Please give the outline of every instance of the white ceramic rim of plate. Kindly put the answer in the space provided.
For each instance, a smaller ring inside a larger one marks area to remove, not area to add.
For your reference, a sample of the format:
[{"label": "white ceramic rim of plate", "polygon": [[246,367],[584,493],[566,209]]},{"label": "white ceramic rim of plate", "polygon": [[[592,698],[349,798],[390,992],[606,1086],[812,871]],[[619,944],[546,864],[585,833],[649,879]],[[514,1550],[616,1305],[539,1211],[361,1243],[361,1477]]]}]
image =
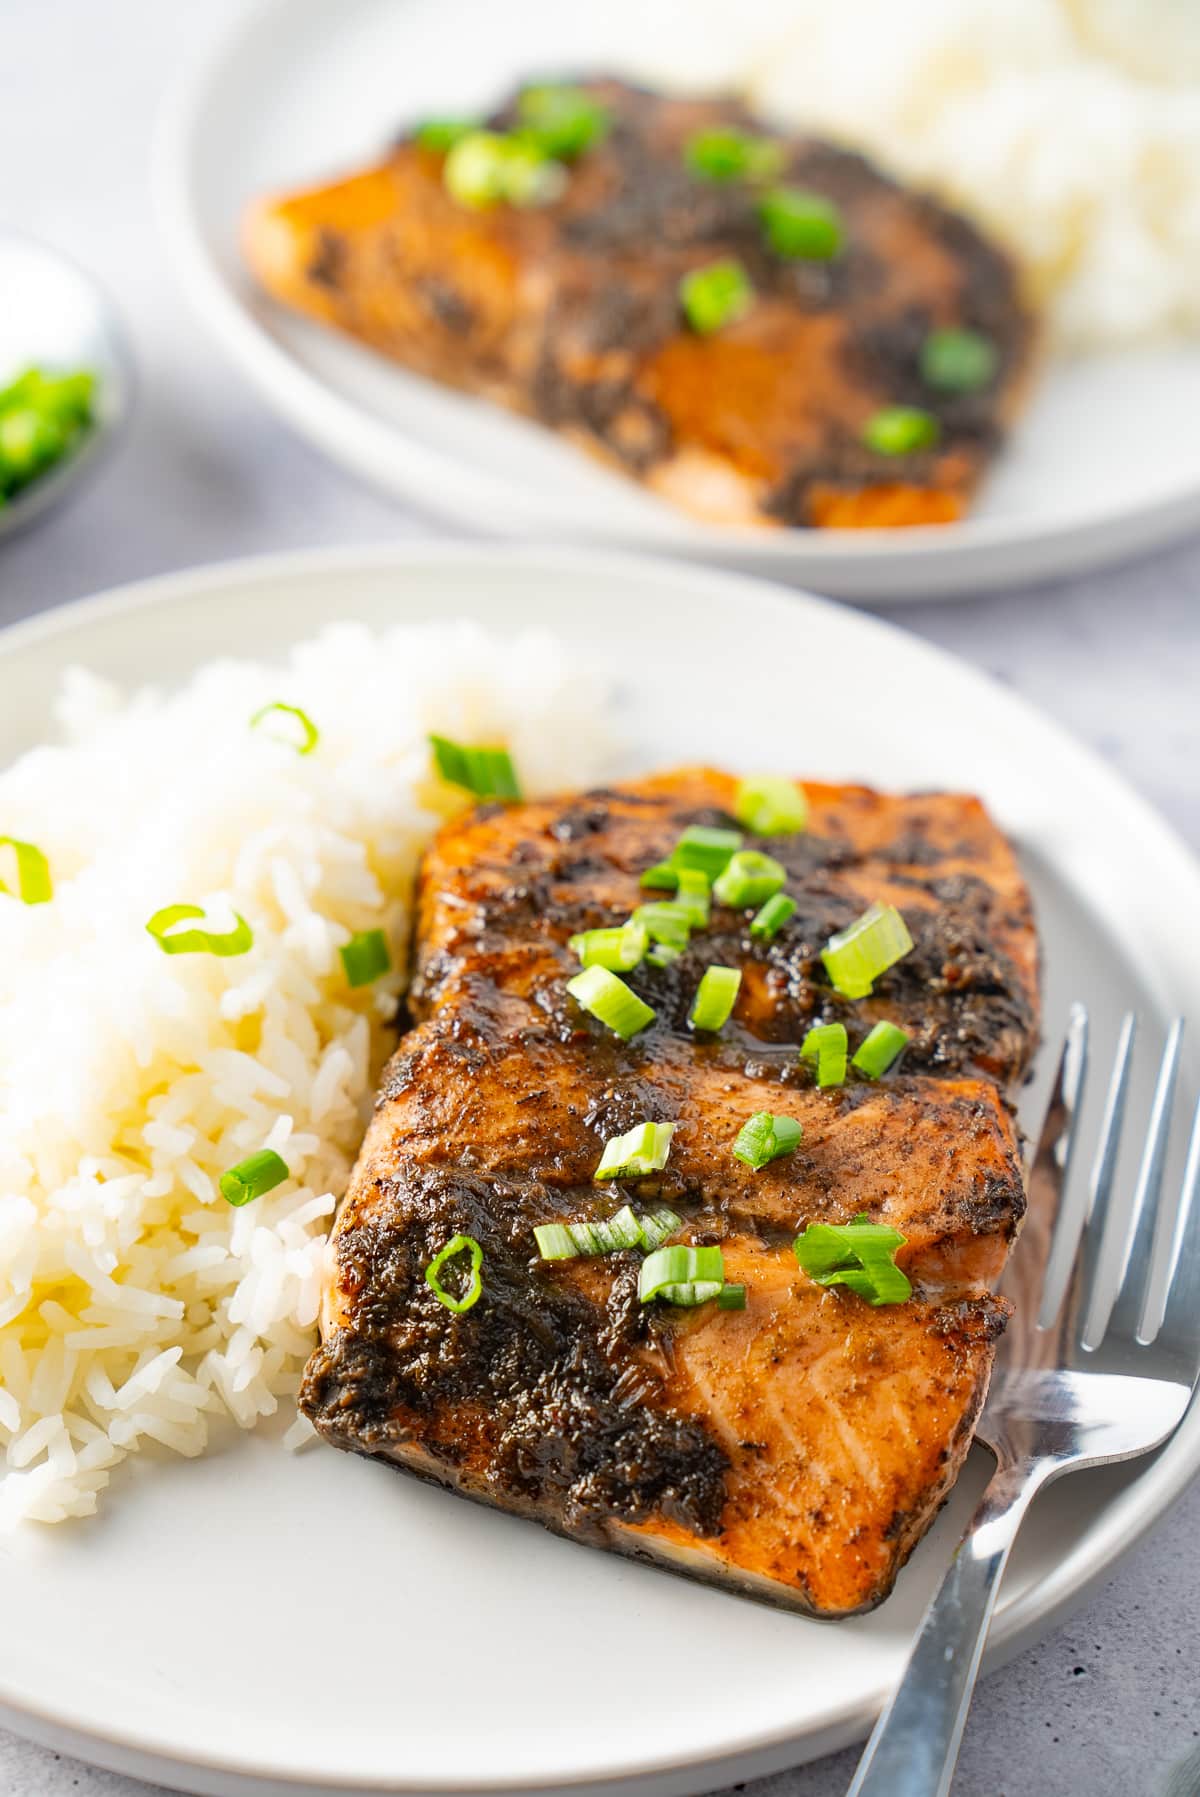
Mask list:
[{"label": "white ceramic rim of plate", "polygon": [[[285,15],[294,0],[255,0],[166,93],[155,138],[153,171],[156,212],[181,291],[196,317],[211,330],[237,368],[296,430],[374,486],[460,521],[477,520],[500,536],[539,537],[603,546],[592,521],[574,516],[569,502],[527,508],[521,488],[424,446],[391,425],[367,416],[298,363],[238,298],[213,259],[193,201],[192,174],[210,95],[267,14]],[[707,525],[664,509],[660,523],[620,528],[619,546],[711,560],[784,576],[790,568],[807,582],[829,581],[840,594],[884,603],[921,596],[911,583],[929,568],[931,598],[1043,579],[1108,563],[1184,534],[1195,522],[1200,483],[1191,471],[1165,486],[1157,497],[1078,507],[1048,522],[1009,517],[972,517],[955,524],[836,532],[794,528],[766,531]],[[982,553],[1008,549],[1025,552],[1021,567],[1005,561],[992,571],[978,563]],[[883,561],[897,572],[894,592],[879,586]]]},{"label": "white ceramic rim of plate", "polygon": [[[1036,731],[1057,759],[1103,786],[1109,827],[1149,845],[1178,905],[1200,913],[1200,867],[1180,838],[1122,778],[1035,708],[955,657],[889,624],[812,595],[795,593],[747,576],[689,568],[618,552],[416,541],[399,545],[329,549],[241,559],[144,579],[9,626],[0,633],[0,664],[27,647],[70,639],[75,627],[194,601],[208,592],[319,576],[416,572],[441,565],[477,567],[482,577],[496,563],[556,574],[565,585],[581,569],[705,594],[738,607],[741,619],[756,609],[763,631],[798,607],[835,611],[850,635],[901,638],[906,649],[987,694],[988,704],[1008,711],[1014,731]],[[1174,1438],[1096,1517],[1050,1578],[996,1611],[986,1662],[997,1666],[1046,1631],[1087,1596],[1179,1496],[1200,1467],[1200,1408],[1194,1405]],[[0,1718],[53,1745],[95,1752],[111,1766],[160,1779],[183,1769],[224,1781],[205,1785],[208,1790],[406,1792],[418,1787],[350,1773],[334,1787],[232,1756],[180,1754],[167,1738],[79,1727],[66,1706],[33,1706],[0,1683]],[[692,1790],[702,1768],[717,1782],[727,1761],[740,1777],[788,1764],[787,1748],[817,1732],[830,1749],[865,1730],[885,1693],[869,1692],[826,1715],[819,1729],[800,1732],[783,1724],[730,1744],[721,1759],[607,1767],[601,1777],[569,1783],[572,1790],[610,1791],[627,1781],[658,1776],[657,1790]],[[472,1791],[566,1790],[551,1777],[533,1782],[502,1777],[493,1782],[473,1780]],[[461,1790],[451,1775],[434,1787],[426,1778],[419,1789]]]}]

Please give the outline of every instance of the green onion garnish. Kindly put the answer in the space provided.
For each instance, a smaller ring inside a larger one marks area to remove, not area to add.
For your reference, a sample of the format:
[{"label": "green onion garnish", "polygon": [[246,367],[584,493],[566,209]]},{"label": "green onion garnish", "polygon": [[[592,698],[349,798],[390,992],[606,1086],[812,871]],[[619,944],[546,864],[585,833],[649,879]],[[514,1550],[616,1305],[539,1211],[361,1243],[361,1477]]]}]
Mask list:
[{"label": "green onion garnish", "polygon": [[867,421],[862,430],[862,440],[870,448],[880,454],[889,456],[904,455],[935,446],[941,433],[938,420],[930,413],[920,408],[908,406],[890,406],[878,410]]},{"label": "green onion garnish", "polygon": [[[455,1314],[460,1314],[470,1309],[477,1301],[483,1290],[481,1271],[484,1252],[476,1239],[468,1235],[456,1234],[445,1245],[425,1269],[425,1279],[440,1303]],[[465,1288],[459,1297],[446,1290],[440,1280],[441,1269],[451,1260],[464,1252],[469,1254],[470,1273]]]},{"label": "green onion garnish", "polygon": [[731,258],[718,260],[689,272],[679,282],[679,300],[688,324],[698,335],[710,335],[745,315],[753,303],[754,289],[741,263]]},{"label": "green onion garnish", "polygon": [[[35,845],[10,836],[0,837],[0,848],[8,847],[12,850],[16,865],[17,895],[23,904],[32,905],[48,902],[53,896],[53,886],[48,860]],[[7,893],[10,889],[0,881],[0,892]]]},{"label": "green onion garnish", "polygon": [[745,1285],[741,1283],[725,1284],[717,1295],[717,1304],[719,1309],[728,1310],[742,1310],[746,1308],[747,1291]]},{"label": "green onion garnish", "polygon": [[640,1269],[638,1295],[641,1302],[646,1303],[657,1297],[677,1305],[694,1306],[718,1296],[725,1284],[723,1254],[719,1246],[694,1247],[675,1244],[658,1248],[647,1256]]},{"label": "green onion garnish", "polygon": [[802,1127],[798,1121],[787,1116],[761,1112],[752,1116],[741,1129],[733,1145],[733,1155],[756,1171],[774,1160],[794,1152],[801,1139]]},{"label": "green onion garnish", "polygon": [[220,1175],[218,1183],[222,1195],[231,1206],[240,1207],[264,1195],[289,1178],[289,1168],[280,1156],[272,1150],[260,1150]]},{"label": "green onion garnish", "polygon": [[549,159],[541,147],[527,132],[518,137],[479,129],[463,136],[448,150],[443,167],[443,184],[457,203],[478,210],[502,201],[521,207],[545,204],[558,197],[566,181],[566,172],[560,162]]},{"label": "green onion garnish", "polygon": [[506,749],[473,747],[459,744],[442,736],[431,734],[429,738],[438,771],[442,778],[469,791],[479,797],[495,797],[517,800],[521,795],[510,755]]},{"label": "green onion garnish", "polygon": [[459,141],[480,129],[478,121],[452,118],[429,119],[418,127],[414,135],[416,143],[423,149],[436,153],[445,153],[452,149]]},{"label": "green onion garnish", "polygon": [[808,1030],[799,1052],[801,1060],[816,1062],[818,1087],[825,1088],[840,1086],[846,1077],[848,1044],[846,1027],[841,1023],[835,1022],[814,1026]]},{"label": "green onion garnish", "polygon": [[715,1032],[720,1031],[731,1016],[743,976],[739,970],[714,964],[705,970],[696,993],[689,1019],[694,1029]]},{"label": "green onion garnish", "polygon": [[629,1040],[654,1020],[655,1012],[614,973],[600,966],[591,966],[569,981],[566,989],[583,1009],[598,1019],[623,1040]]},{"label": "green onion garnish", "polygon": [[777,893],[786,880],[786,871],[777,860],[759,851],[743,850],[734,854],[713,885],[713,895],[720,904],[737,909],[760,904]]},{"label": "green onion garnish", "polygon": [[253,945],[253,933],[250,926],[239,913],[234,912],[235,928],[226,932],[214,932],[203,928],[177,931],[172,926],[187,919],[203,918],[206,914],[203,908],[190,904],[176,904],[162,908],[154,914],[145,926],[163,952],[172,955],[192,953],[208,953],[223,957],[238,956],[247,952]]},{"label": "green onion garnish", "polygon": [[783,166],[784,147],[776,141],[731,127],[716,126],[699,130],[688,139],[684,148],[685,165],[698,177],[713,182],[727,182],[735,179],[762,180],[774,178]]},{"label": "green onion garnish", "polygon": [[644,1177],[652,1172],[661,1171],[666,1165],[676,1124],[646,1121],[623,1135],[607,1140],[601,1159],[593,1175],[594,1180]]},{"label": "green onion garnish", "polygon": [[665,1205],[639,1219],[630,1207],[625,1206],[610,1218],[592,1222],[557,1223],[535,1227],[534,1234],[542,1260],[556,1260],[599,1255],[636,1248],[652,1251],[680,1226],[681,1219]]},{"label": "green onion garnish", "polygon": [[628,971],[639,965],[646,955],[649,944],[649,936],[645,925],[632,918],[621,926],[595,929],[569,937],[568,948],[579,957],[583,967],[599,966],[615,972]]},{"label": "green onion garnish", "polygon": [[844,997],[857,1000],[871,994],[875,980],[912,950],[913,941],[902,916],[894,906],[875,903],[846,929],[831,936],[821,956],[832,986]]},{"label": "green onion garnish", "polygon": [[300,740],[286,725],[283,730],[269,728],[264,732],[275,740],[294,748],[300,756],[311,754],[319,739],[319,731],[308,714],[301,708],[281,702],[273,702],[262,707],[249,720],[251,728],[258,728],[267,719],[276,715],[295,719],[300,727]]},{"label": "green onion garnish", "polygon": [[56,375],[31,365],[0,390],[0,506],[71,454],[93,422],[96,377],[87,370]]},{"label": "green onion garnish", "polygon": [[340,946],[339,952],[348,984],[353,988],[361,987],[372,983],[391,968],[391,960],[385,933],[378,928],[354,933],[347,944]]},{"label": "green onion garnish", "polygon": [[647,964],[661,969],[669,966],[680,957],[681,950],[663,943],[650,948],[646,957]]},{"label": "green onion garnish", "polygon": [[720,874],[733,854],[742,847],[743,838],[740,832],[722,828],[694,825],[685,830],[671,855],[670,864],[676,871],[686,868],[695,869],[703,873],[711,880]]},{"label": "green onion garnish", "polygon": [[908,1239],[898,1231],[884,1225],[872,1224],[864,1214],[845,1225],[810,1224],[792,1245],[801,1269],[820,1286],[847,1285],[874,1306],[903,1302],[911,1296],[912,1287],[906,1275],[894,1263],[894,1254]]},{"label": "green onion garnish", "polygon": [[771,941],[782,926],[796,912],[797,902],[785,894],[776,894],[763,905],[750,924],[750,936],[756,940]]},{"label": "green onion garnish", "polygon": [[609,111],[581,88],[567,85],[547,84],[525,88],[519,96],[517,107],[522,136],[530,139],[545,157],[572,161],[600,142],[608,132],[611,121]]},{"label": "green onion garnish", "polygon": [[678,878],[677,868],[669,862],[662,862],[655,865],[645,871],[640,877],[639,885],[644,889],[675,890]]},{"label": "green onion garnish", "polygon": [[808,820],[808,803],[803,789],[794,782],[782,776],[761,775],[745,778],[738,784],[734,807],[735,815],[747,830],[758,835],[777,835],[798,833],[805,830]]},{"label": "green onion garnish", "polygon": [[633,913],[631,921],[643,927],[654,942],[678,950],[687,947],[695,913],[694,904],[676,901],[661,901],[638,906]]},{"label": "green onion garnish", "polygon": [[878,1078],[889,1069],[911,1039],[906,1031],[888,1021],[880,1021],[871,1030],[852,1058],[851,1066],[868,1078]]},{"label": "green onion garnish", "polygon": [[692,927],[702,928],[708,924],[710,917],[710,899],[711,891],[709,877],[698,868],[685,866],[679,868],[677,894],[675,903],[687,916]]},{"label": "green onion garnish", "polygon": [[822,195],[792,186],[782,186],[765,193],[759,205],[759,217],[768,246],[777,255],[785,259],[830,260],[839,254],[845,239],[840,209]]},{"label": "green onion garnish", "polygon": [[994,378],[999,360],[995,344],[985,335],[969,329],[946,328],[931,332],[923,343],[920,356],[920,372],[928,386],[948,392],[970,392],[985,386]]}]

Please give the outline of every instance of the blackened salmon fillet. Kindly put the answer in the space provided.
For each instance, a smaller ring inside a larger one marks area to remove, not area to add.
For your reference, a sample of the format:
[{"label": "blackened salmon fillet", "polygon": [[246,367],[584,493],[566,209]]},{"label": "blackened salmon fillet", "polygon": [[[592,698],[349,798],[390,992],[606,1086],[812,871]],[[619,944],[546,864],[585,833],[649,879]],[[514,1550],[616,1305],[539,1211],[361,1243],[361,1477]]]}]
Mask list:
[{"label": "blackened salmon fillet", "polygon": [[[463,205],[445,187],[445,154],[407,136],[377,163],[333,182],[261,199],[245,220],[245,254],[260,284],[284,304],[359,339],[414,371],[534,418],[691,513],[718,523],[853,527],[940,523],[962,515],[1024,397],[1035,336],[1009,257],[957,213],[888,179],[860,156],[826,142],[770,135],[736,100],[663,97],[605,79],[579,84],[610,121],[605,137],[572,163],[562,193],[545,206]],[[748,135],[775,156],[772,189],[796,190],[836,209],[843,241],[824,259],[780,254],[763,234],[761,181],[704,178],[688,155],[700,133]],[[695,329],[681,304],[681,282],[697,271],[732,259],[747,277],[753,301],[718,329]],[[983,342],[983,363],[968,380],[929,361],[930,340],[964,330]],[[894,407],[917,408],[932,423],[905,447],[872,436],[871,420]],[[489,121],[501,132],[519,120],[519,98]]]},{"label": "blackened salmon fillet", "polygon": [[[953,1483],[969,1447],[1007,1307],[993,1293],[1025,1208],[1017,1141],[1004,1089],[1022,1077],[1038,1039],[1038,953],[1028,894],[1007,843],[975,799],[941,793],[894,799],[859,787],[808,785],[808,831],[758,842],[785,864],[796,911],[769,944],[748,936],[748,914],[717,906],[677,961],[624,976],[657,1013],[653,1025],[625,1043],[577,1006],[565,984],[578,969],[570,935],[621,921],[645,897],[638,882],[692,824],[729,827],[737,782],[711,769],[691,769],[565,799],[480,807],[443,830],[423,863],[411,1004],[414,1022],[384,1073],[374,1117],[336,1223],[320,1345],[306,1372],[301,1405],[324,1437],[565,1533],[821,1616],[847,1615],[880,1602]],[[727,1278],[747,1286],[744,1311],[639,1302],[637,1251],[542,1261],[532,1231],[542,1223],[605,1218],[623,1204],[670,1206],[683,1221],[673,1240],[722,1246]],[[847,1223],[863,1213],[907,1238],[896,1259],[913,1283],[909,1301],[875,1308],[848,1289],[819,1287],[800,1270],[791,1242],[811,1222]],[[856,1003],[830,988],[819,957],[826,938],[875,900],[897,904],[910,928],[914,949]],[[810,1022],[844,1020],[854,1044],[884,1015],[911,1035],[900,1070],[820,1091],[796,1046]],[[667,1167],[640,1180],[598,1184],[592,1179],[606,1141],[647,1120],[676,1123]],[[483,1296],[461,1315],[438,1303],[424,1270],[456,1233],[483,1248]],[[730,1153],[740,1125],[761,1110],[794,1116],[804,1131],[797,1151],[754,1172]],[[705,964],[739,967],[743,985],[726,1029],[702,1039],[686,1023],[692,994]]]}]

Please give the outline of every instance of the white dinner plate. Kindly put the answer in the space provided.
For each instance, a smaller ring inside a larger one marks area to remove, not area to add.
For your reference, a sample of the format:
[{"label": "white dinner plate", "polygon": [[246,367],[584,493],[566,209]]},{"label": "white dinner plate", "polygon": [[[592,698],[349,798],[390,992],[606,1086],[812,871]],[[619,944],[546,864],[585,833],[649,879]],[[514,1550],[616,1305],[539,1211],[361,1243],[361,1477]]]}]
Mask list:
[{"label": "white dinner plate", "polygon": [[[245,377],[295,428],[348,467],[388,491],[478,531],[654,549],[794,579],[843,596],[880,601],[1010,586],[1099,565],[1178,535],[1200,519],[1200,344],[1180,345],[1050,364],[973,517],[957,525],[868,532],[733,529],[695,522],[538,426],[395,368],[373,352],[294,316],[256,293],[238,251],[239,220],[248,201],[265,191],[330,177],[375,157],[402,125],[428,115],[486,107],[530,72],[667,68],[713,85],[720,80],[726,46],[711,40],[715,8],[691,17],[683,0],[605,0],[605,5],[524,0],[261,0],[242,13],[232,35],[168,107],[158,146],[160,213],[183,292]],[[740,8],[730,5],[725,30],[734,33]]]},{"label": "white dinner plate", "polygon": [[[901,1668],[909,1638],[991,1462],[976,1448],[952,1500],[881,1609],[839,1624],[803,1619],[578,1545],[318,1443],[294,1458],[279,1443],[287,1419],[194,1462],[140,1455],[119,1469],[97,1519],[0,1538],[0,1720],[55,1747],[204,1793],[282,1792],[696,1792],[819,1754],[863,1732]],[[272,659],[335,618],[374,625],[468,615],[501,632],[547,628],[619,690],[623,772],[695,758],[917,788],[951,785],[980,791],[1013,835],[1034,889],[1045,949],[1047,1033],[1060,1030],[1071,998],[1089,1001],[1098,1063],[1111,1052],[1121,1011],[1137,1006],[1146,1038],[1135,1116],[1148,1110],[1147,1078],[1168,1006],[1200,1015],[1200,872],[1170,831],[1106,767],[1009,693],[922,642],[831,603],[729,576],[595,553],[440,546],[271,558],[153,580],[13,628],[0,637],[0,764],[44,737],[54,687],[67,664],[83,663],[125,683],[178,681],[201,660],[231,651]],[[1200,1465],[1200,1414],[1154,1459],[1071,1477],[1037,1501],[1005,1581],[989,1652],[994,1663],[1046,1631],[1156,1519]],[[1040,1112],[1046,1065],[1022,1106],[1027,1127]]]}]

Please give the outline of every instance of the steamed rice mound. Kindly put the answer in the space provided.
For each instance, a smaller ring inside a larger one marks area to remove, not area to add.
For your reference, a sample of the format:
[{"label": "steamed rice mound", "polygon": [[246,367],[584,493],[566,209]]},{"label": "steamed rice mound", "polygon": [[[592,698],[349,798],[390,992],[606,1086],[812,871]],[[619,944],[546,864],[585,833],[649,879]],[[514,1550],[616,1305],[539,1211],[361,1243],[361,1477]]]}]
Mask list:
[{"label": "steamed rice mound", "polygon": [[[120,1460],[150,1441],[186,1456],[202,1453],[218,1418],[250,1428],[291,1396],[314,1339],[328,1225],[357,1150],[404,978],[414,871],[433,830],[464,801],[432,773],[426,733],[509,745],[527,793],[585,784],[599,775],[607,746],[595,694],[547,639],[502,640],[465,625],[401,629],[379,636],[340,625],[297,649],[283,669],[231,662],[208,666],[178,694],[125,697],[79,670],[67,677],[58,711],[65,745],[34,750],[0,776],[0,835],[36,842],[52,866],[53,901],[31,907],[18,902],[7,849],[0,854],[0,1061],[0,1526],[89,1515]],[[254,947],[239,957],[164,954],[144,929],[153,912],[176,901],[202,904],[219,930],[239,911],[253,927]],[[287,1182],[241,1209],[218,1192],[219,1174],[262,1147],[276,1150],[290,1168]],[[389,941],[394,969],[367,988],[349,988],[337,949],[356,931],[381,928]],[[274,700],[304,708],[321,734],[306,756],[247,720]]]}]

